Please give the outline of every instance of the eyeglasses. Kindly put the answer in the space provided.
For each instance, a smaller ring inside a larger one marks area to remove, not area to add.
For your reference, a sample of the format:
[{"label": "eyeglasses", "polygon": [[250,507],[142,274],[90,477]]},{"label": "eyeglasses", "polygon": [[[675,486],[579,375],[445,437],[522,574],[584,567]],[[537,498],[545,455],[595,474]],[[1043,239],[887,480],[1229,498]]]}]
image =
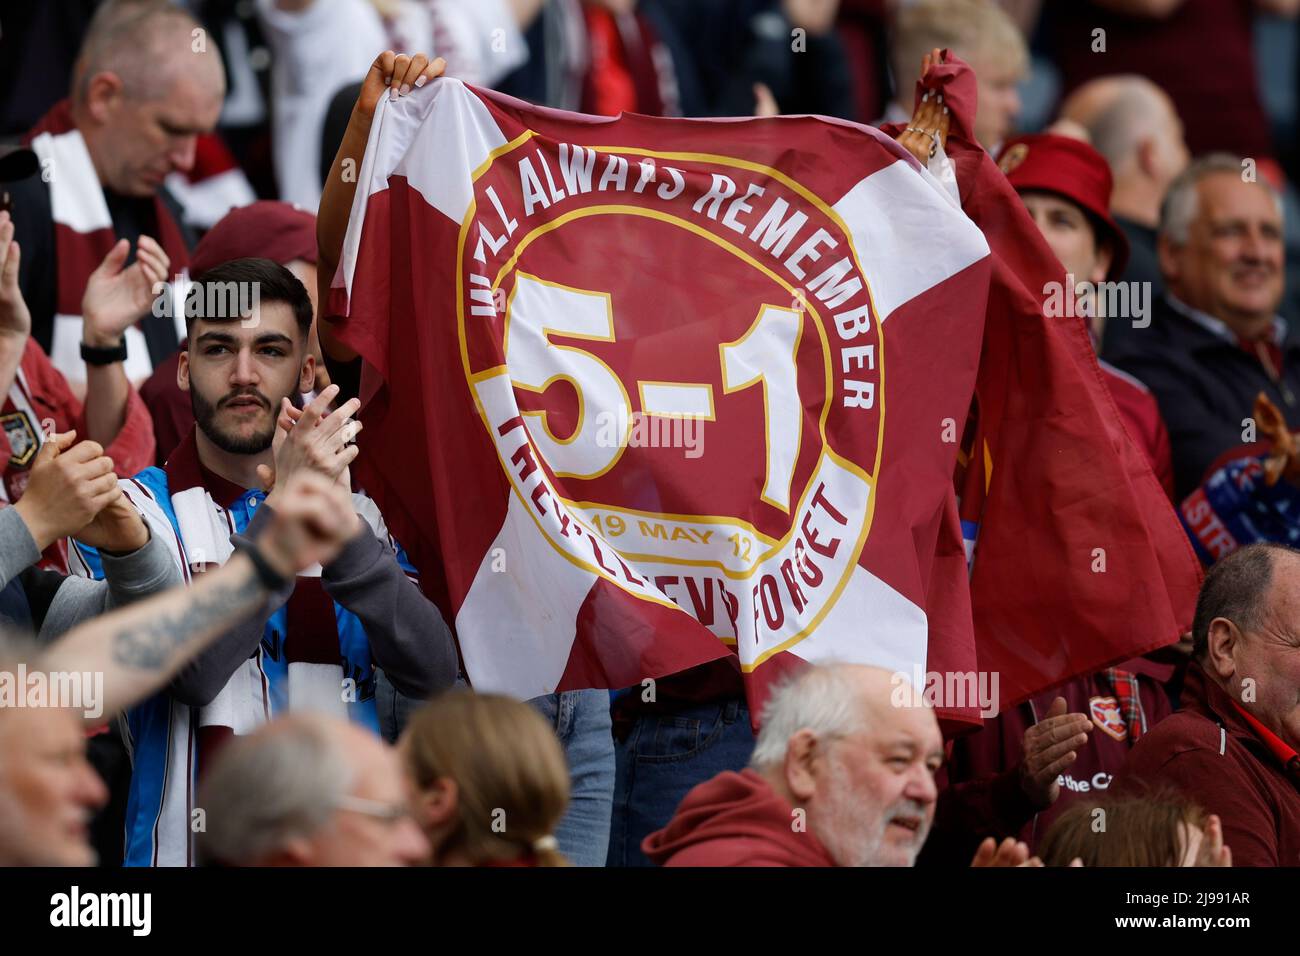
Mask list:
[{"label": "eyeglasses", "polygon": [[394,823],[410,816],[410,810],[408,806],[402,803],[391,804],[351,795],[345,795],[337,800],[334,805],[337,809],[357,813],[390,823]]}]

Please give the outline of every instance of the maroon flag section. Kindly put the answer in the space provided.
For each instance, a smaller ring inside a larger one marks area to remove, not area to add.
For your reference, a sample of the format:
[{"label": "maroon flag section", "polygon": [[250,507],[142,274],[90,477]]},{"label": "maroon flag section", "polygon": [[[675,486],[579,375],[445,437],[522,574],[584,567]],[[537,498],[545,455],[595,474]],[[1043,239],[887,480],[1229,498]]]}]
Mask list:
[{"label": "maroon flag section", "polygon": [[742,121],[604,120],[545,110],[442,79],[377,115],[332,302],[345,338],[370,365],[363,481],[429,578],[442,568],[442,599],[455,622],[468,674],[475,685],[528,696],[575,687],[625,687],[734,653],[757,705],[770,678],[805,661],[854,660],[894,668],[915,684],[935,661],[973,671],[976,663],[951,475],[977,368],[989,277],[988,244],[940,184],[886,137],[865,127],[811,117]]},{"label": "maroon flag section", "polygon": [[942,88],[953,118],[948,146],[963,207],[988,240],[993,268],[975,401],[960,460],[960,507],[964,535],[973,553],[970,593],[980,672],[999,674],[1002,706],[1018,702],[1044,689],[1175,642],[1191,624],[1201,572],[1185,532],[1146,457],[1130,437],[1102,375],[1082,316],[1052,316],[1047,309],[1051,296],[1063,294],[1067,276],[1003,174],[970,135],[975,106],[975,76],[963,62],[952,61],[933,70],[926,84]]}]

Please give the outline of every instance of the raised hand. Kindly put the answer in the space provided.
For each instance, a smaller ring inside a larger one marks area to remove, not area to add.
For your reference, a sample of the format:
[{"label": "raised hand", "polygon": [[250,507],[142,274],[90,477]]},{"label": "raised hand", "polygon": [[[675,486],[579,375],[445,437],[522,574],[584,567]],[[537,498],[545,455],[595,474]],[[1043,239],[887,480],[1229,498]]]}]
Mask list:
[{"label": "raised hand", "polygon": [[0,211],[0,333],[25,341],[31,330],[31,319],[30,312],[18,284],[21,251],[18,244],[14,239],[15,227],[8,211]]},{"label": "raised hand", "polygon": [[33,461],[27,486],[22,496],[14,506],[22,517],[38,547],[42,551],[59,538],[75,534],[93,520],[100,511],[122,495],[111,459],[104,455],[102,446],[92,440],[74,444],[75,431],[55,435],[43,444]]},{"label": "raised hand", "polygon": [[[951,117],[948,108],[944,103],[942,92],[936,89],[926,92],[917,107],[906,129],[898,135],[897,141],[923,165],[927,165],[930,158],[946,146]],[[932,66],[938,66],[943,60],[942,51],[937,48],[923,58],[920,75],[923,83]]]},{"label": "raised hand", "polygon": [[364,79],[354,111],[367,119],[372,118],[380,97],[386,93],[394,99],[424,85],[431,80],[443,75],[447,63],[440,57],[430,61],[425,54],[397,54],[392,51],[386,51],[376,57]]},{"label": "raised hand", "polygon": [[304,471],[315,471],[333,482],[339,483],[348,466],[358,453],[357,445],[349,444],[363,426],[350,418],[361,407],[358,399],[350,399],[333,412],[329,412],[329,406],[339,392],[338,386],[330,385],[299,413],[286,399],[282,403],[273,445],[274,469],[259,465],[258,474],[264,486],[271,488],[268,501],[278,507],[279,489],[294,474]]},{"label": "raised hand", "polygon": [[150,310],[156,285],[166,280],[170,263],[169,257],[155,240],[147,236],[141,236],[137,245],[136,262],[123,269],[130,247],[128,239],[119,240],[89,277],[82,302],[83,322],[83,339],[87,345],[104,348],[119,344],[125,331]]},{"label": "raised hand", "polygon": [[1077,757],[1077,752],[1087,741],[1093,724],[1087,715],[1066,713],[1066,699],[1057,697],[1042,720],[1026,731],[1023,740],[1023,755],[1021,763],[1021,787],[1035,805],[1044,809],[1053,804],[1059,795],[1060,786],[1056,779]]},{"label": "raised hand", "polygon": [[255,542],[274,569],[288,578],[316,564],[327,565],[358,529],[360,520],[351,505],[350,494],[337,483],[316,472],[300,470],[278,486],[273,518]]},{"label": "raised hand", "polygon": [[1221,819],[1216,814],[1210,814],[1203,831],[1191,826],[1185,828],[1187,839],[1184,856],[1179,865],[1185,867],[1232,867],[1232,857],[1230,848],[1225,845]]},{"label": "raised hand", "polygon": [[979,845],[970,867],[1042,867],[1044,863],[1037,857],[1031,857],[1027,844],[1010,837],[1005,838],[1000,844],[992,837],[988,837]]}]

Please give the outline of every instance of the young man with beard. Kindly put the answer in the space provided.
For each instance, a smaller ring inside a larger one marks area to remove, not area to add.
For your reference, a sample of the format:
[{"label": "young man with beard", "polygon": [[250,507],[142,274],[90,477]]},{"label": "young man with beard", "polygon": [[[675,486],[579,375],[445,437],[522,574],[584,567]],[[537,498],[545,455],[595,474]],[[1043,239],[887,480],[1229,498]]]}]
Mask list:
[{"label": "young man with beard", "polygon": [[[127,865],[185,865],[193,862],[194,784],[220,744],[284,712],[309,710],[331,714],[377,732],[374,690],[376,665],[403,694],[422,699],[454,682],[457,658],[451,635],[437,608],[422,596],[401,551],[391,546],[381,514],[366,496],[354,493],[350,500],[365,524],[330,563],[301,574],[248,623],[233,629],[178,674],[165,691],[128,714],[135,762],[127,815]],[[274,514],[283,483],[298,472],[315,472],[350,489],[348,465],[358,452],[349,442],[360,428],[350,417],[359,405],[354,399],[329,412],[338,389],[329,387],[300,412],[291,403],[313,383],[315,361],[307,345],[313,310],[306,289],[287,269],[266,259],[237,259],[207,270],[187,301],[188,349],[179,357],[178,383],[190,396],[197,425],[161,468],[149,468],[121,485],[188,579],[229,559],[232,533],[252,536]]]}]

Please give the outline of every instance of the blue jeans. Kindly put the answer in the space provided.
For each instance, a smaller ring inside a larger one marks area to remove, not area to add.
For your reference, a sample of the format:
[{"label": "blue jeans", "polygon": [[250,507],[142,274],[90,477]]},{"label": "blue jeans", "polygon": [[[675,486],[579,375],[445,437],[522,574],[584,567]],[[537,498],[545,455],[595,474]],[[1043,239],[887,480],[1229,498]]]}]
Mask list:
[{"label": "blue jeans", "polygon": [[640,851],[643,838],[666,825],[686,794],[697,785],[726,770],[739,771],[747,765],[754,746],[748,708],[741,698],[708,704],[675,706],[665,705],[665,713],[639,715],[626,738],[615,742],[616,784],[607,866],[651,866],[651,861]]},{"label": "blue jeans", "polygon": [[[396,744],[411,715],[422,706],[426,701],[408,697],[398,692],[387,678],[382,669],[376,668],[375,677],[375,702],[381,737],[391,744]],[[458,678],[455,686],[462,687],[466,686],[462,678]]]},{"label": "blue jeans", "polygon": [[570,772],[571,788],[569,806],[554,833],[561,852],[576,866],[603,866],[607,855],[615,777],[614,754],[608,691],[600,690],[581,690],[541,696],[530,701],[554,727],[564,749]]}]

